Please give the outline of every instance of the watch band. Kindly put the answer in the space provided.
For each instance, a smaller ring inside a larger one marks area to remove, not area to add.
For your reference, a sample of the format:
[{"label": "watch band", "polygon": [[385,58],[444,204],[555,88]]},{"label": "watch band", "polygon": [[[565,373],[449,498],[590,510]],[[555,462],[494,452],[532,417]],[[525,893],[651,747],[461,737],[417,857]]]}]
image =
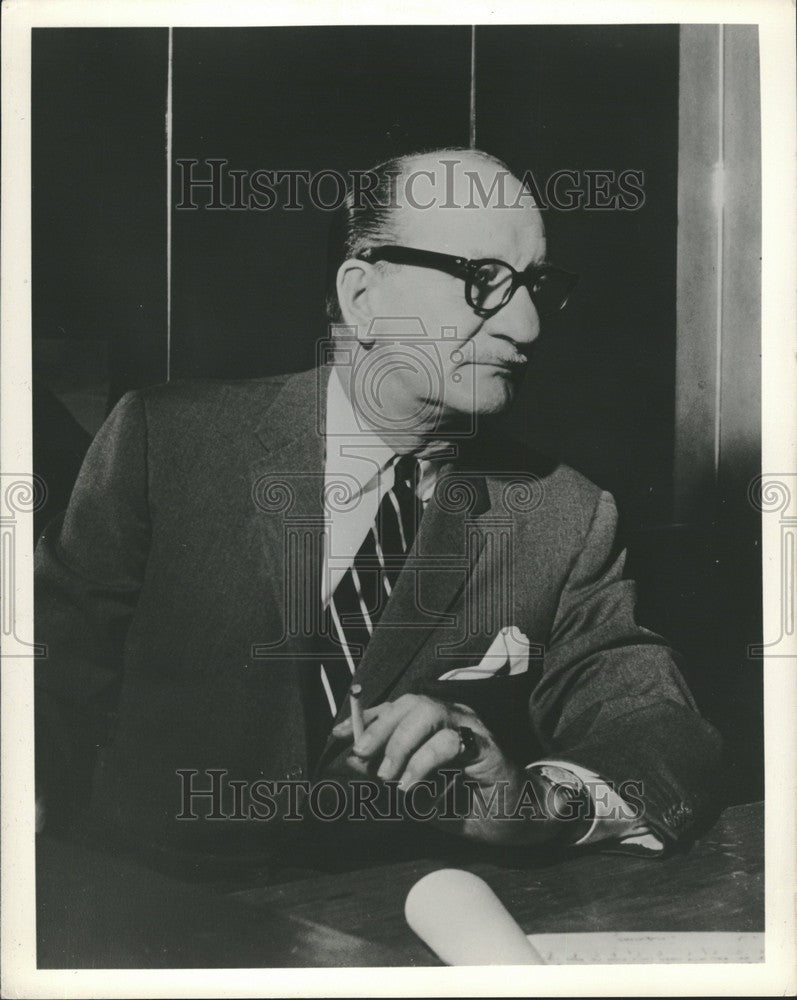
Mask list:
[{"label": "watch band", "polygon": [[572,844],[581,839],[591,827],[594,819],[594,804],[588,788],[576,774],[555,765],[541,764],[528,766],[526,771],[535,783],[538,799],[547,818],[561,822],[562,829],[561,842]]}]

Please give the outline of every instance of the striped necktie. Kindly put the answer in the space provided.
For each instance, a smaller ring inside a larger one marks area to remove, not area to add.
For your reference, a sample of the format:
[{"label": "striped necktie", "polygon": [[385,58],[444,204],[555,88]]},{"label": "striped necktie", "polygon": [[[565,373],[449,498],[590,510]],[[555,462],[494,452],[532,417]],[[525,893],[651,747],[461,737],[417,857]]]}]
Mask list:
[{"label": "striped necktie", "polygon": [[395,460],[395,483],[383,496],[375,519],[354,559],[352,566],[346,571],[330,600],[325,612],[326,633],[330,640],[330,654],[322,659],[318,676],[323,694],[321,701],[327,708],[329,726],[346,697],[355,671],[391,594],[415,538],[423,507],[417,496],[419,465],[417,458],[408,455]]}]

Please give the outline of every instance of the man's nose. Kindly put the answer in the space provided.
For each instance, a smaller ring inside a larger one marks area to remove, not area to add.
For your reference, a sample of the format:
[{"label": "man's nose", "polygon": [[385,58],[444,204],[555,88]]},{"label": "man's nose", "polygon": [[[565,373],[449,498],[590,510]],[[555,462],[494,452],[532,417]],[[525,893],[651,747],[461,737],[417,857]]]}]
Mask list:
[{"label": "man's nose", "polygon": [[540,332],[540,322],[539,315],[528,291],[524,286],[517,290],[508,303],[488,320],[489,331],[495,335],[510,339],[520,348],[531,345],[537,338]]}]

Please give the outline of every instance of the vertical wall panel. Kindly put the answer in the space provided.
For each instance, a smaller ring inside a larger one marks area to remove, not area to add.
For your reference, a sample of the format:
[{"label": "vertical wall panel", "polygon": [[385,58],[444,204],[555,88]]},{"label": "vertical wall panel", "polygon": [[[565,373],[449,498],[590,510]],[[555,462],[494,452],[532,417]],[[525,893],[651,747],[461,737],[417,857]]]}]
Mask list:
[{"label": "vertical wall panel", "polygon": [[[468,143],[470,29],[466,27],[312,27],[245,29],[175,29],[174,34],[174,158],[223,158],[234,170],[361,170],[387,157],[422,147]],[[252,376],[299,369],[313,364],[315,341],[324,334],[323,293],[329,212],[309,207],[305,196],[302,210],[285,209],[285,198],[271,210],[178,210],[173,212],[172,376]],[[175,205],[180,201],[181,169],[174,168]],[[197,192],[196,204],[207,205],[208,192]],[[331,202],[336,191],[328,185],[322,195]],[[224,201],[232,202],[232,188],[228,182]],[[209,176],[209,169],[198,165],[195,173]]]},{"label": "vertical wall panel", "polygon": [[[761,661],[752,659],[747,651],[761,641],[761,579],[760,514],[748,503],[747,486],[760,467],[760,143],[757,35],[754,26],[686,25],[681,28],[680,71],[678,328],[676,434],[674,477],[675,518],[692,526],[683,531],[696,539],[690,565],[677,566],[677,586],[658,608],[686,607],[685,648],[698,668],[689,679],[700,703],[712,705],[725,741],[732,796],[755,798],[763,793],[763,722]],[[701,535],[707,543],[701,554]]]},{"label": "vertical wall panel", "polygon": [[757,30],[754,26],[689,25],[681,29],[681,114],[679,176],[679,237],[678,338],[675,487],[675,514],[681,521],[753,514],[747,500],[747,485],[760,470],[761,206],[760,127]]},{"label": "vertical wall panel", "polygon": [[721,299],[721,216],[718,208],[721,191],[722,120],[721,115],[721,25],[691,25],[682,27],[680,45],[680,94],[678,236],[678,334],[676,402],[676,441],[674,479],[674,519],[681,521],[712,517],[716,484],[716,462],[719,379],[717,360]]},{"label": "vertical wall panel", "polygon": [[32,209],[33,336],[66,342],[95,341],[100,365],[109,357],[112,374],[111,395],[165,378],[166,291],[166,210],[164,139],[167,52],[167,29],[34,29],[32,47]]},{"label": "vertical wall panel", "polygon": [[[678,93],[677,86],[678,31],[676,26],[588,26],[478,27],[476,60],[477,144],[503,158],[518,174],[530,169],[547,203],[545,186],[557,171],[572,170],[574,177],[560,186],[581,199],[569,210],[550,207],[544,211],[551,260],[581,274],[581,282],[566,312],[544,323],[522,401],[510,424],[512,431],[533,445],[551,449],[615,494],[633,525],[657,523],[669,518],[673,440]],[[612,171],[617,175],[627,170],[643,172],[644,201],[633,208],[589,206],[589,171]]]},{"label": "vertical wall panel", "polygon": [[734,515],[743,513],[758,520],[758,513],[748,503],[748,486],[760,470],[761,442],[761,185],[759,73],[757,27],[747,25],[727,25],[724,30],[724,184],[722,349],[720,371],[722,389],[719,412],[719,499],[723,509]]}]

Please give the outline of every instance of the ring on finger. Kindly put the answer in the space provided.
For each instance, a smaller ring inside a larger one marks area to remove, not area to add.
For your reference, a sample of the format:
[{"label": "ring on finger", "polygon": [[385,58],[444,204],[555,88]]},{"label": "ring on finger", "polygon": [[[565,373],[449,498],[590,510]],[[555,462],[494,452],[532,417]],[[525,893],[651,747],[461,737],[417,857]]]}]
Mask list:
[{"label": "ring on finger", "polygon": [[459,737],[460,743],[457,759],[462,762],[473,761],[478,755],[478,745],[476,737],[472,729],[466,726],[457,726],[456,730]]}]

